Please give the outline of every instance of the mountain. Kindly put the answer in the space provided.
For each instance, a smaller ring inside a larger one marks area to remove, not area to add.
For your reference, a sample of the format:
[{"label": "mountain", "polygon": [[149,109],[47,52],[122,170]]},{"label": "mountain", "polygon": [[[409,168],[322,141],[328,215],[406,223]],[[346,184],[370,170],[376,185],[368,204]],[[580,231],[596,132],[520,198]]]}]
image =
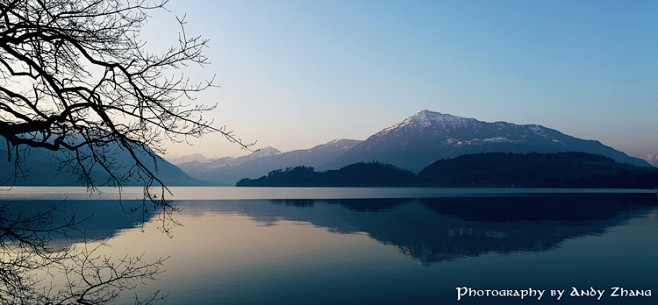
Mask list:
[{"label": "mountain", "polygon": [[621,163],[626,163],[638,166],[650,166],[646,161],[634,158],[594,140],[582,140],[539,125],[520,125],[503,122],[484,122],[471,118],[467,118],[423,110],[397,124],[391,126],[371,136],[365,141],[356,145],[336,160],[330,167],[337,168],[353,163],[374,161],[391,164],[417,173],[432,162],[467,154],[496,152],[531,153],[529,152],[550,153],[573,151],[583,152],[605,156]]},{"label": "mountain", "polygon": [[[36,148],[29,148],[23,152],[24,160],[19,164],[25,175],[18,174],[14,179],[15,168],[13,154],[11,161],[7,157],[7,141],[0,136],[0,154],[6,156],[0,160],[0,185],[33,186],[84,186],[78,176],[64,169],[60,169],[62,164],[59,160],[66,159],[66,151],[53,152],[48,150]],[[190,177],[174,165],[159,157],[155,162],[143,152],[137,155],[143,163],[162,180],[165,185],[172,186],[210,185],[209,183]],[[116,152],[113,156],[116,160],[116,165],[124,167],[118,171],[126,171],[130,165],[134,163],[128,153],[112,146],[107,150]],[[89,173],[94,182],[100,186],[109,178],[107,174],[97,166]],[[138,180],[125,181],[125,185],[141,185]]]},{"label": "mountain", "polygon": [[183,155],[175,156],[166,156],[165,154],[164,159],[165,159],[169,162],[175,165],[188,162],[203,162],[207,161],[207,159],[203,154],[199,153],[194,153],[192,154]]},{"label": "mountain", "polygon": [[658,154],[649,154],[645,155],[640,157],[640,158],[646,161],[650,164],[655,167],[658,167]]},{"label": "mountain", "polygon": [[318,145],[310,149],[298,150],[282,153],[275,149],[270,147],[265,148],[246,156],[235,158],[225,158],[215,159],[204,162],[191,162],[179,164],[180,168],[193,177],[222,185],[234,185],[239,180],[243,178],[256,178],[265,175],[271,171],[283,168],[301,166],[307,166],[322,169],[330,169],[330,164],[333,164],[337,158],[362,141],[357,140],[340,139],[338,140],[333,140],[325,144]]},{"label": "mountain", "polygon": [[618,162],[641,166],[650,166],[646,161],[630,157],[624,153],[593,140],[582,140],[539,125],[520,125],[503,122],[492,123],[435,112],[423,110],[397,124],[391,126],[371,136],[365,141],[343,139],[334,141],[308,149],[282,153],[273,148],[269,147],[250,155],[238,158],[223,158],[199,162],[190,162],[178,164],[184,171],[193,177],[223,185],[234,185],[239,179],[261,177],[271,171],[290,167],[307,166],[322,170],[338,169],[351,164],[374,161],[393,165],[417,173],[429,164],[438,160],[453,158],[461,155],[494,152],[531,153],[553,153],[574,151],[606,156]]},{"label": "mountain", "polygon": [[212,159],[186,161],[177,164],[181,169],[188,173],[199,176],[210,175],[209,172],[220,171],[227,168],[237,166],[243,163],[265,157],[276,155],[282,153],[278,150],[271,147],[265,147],[248,155],[235,158],[233,157],[227,157]]}]

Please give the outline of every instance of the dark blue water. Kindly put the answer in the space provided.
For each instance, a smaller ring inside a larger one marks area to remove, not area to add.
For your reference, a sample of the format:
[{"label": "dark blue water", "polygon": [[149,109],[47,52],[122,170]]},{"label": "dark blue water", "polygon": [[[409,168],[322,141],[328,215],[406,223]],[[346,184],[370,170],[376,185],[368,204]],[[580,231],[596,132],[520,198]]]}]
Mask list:
[{"label": "dark blue water", "polygon": [[[114,201],[68,201],[66,212],[94,216],[81,225],[91,240],[108,240],[110,246],[104,253],[113,256],[144,253],[148,257],[169,256],[159,280],[136,288],[135,294],[159,288],[168,294],[165,304],[658,304],[658,250],[658,202],[654,194],[641,193],[621,194],[598,194],[589,192],[584,194],[503,194],[412,199],[412,198],[200,200],[178,201],[181,212],[175,219],[183,225],[173,227],[168,235],[161,232],[161,219],[157,212],[147,213],[145,226],[139,226],[139,217],[122,213]],[[613,287],[621,287],[629,294],[645,294],[641,296],[613,297]],[[21,206],[35,208],[50,201],[19,201]],[[603,291],[603,296],[582,296],[581,291]],[[560,301],[550,290],[565,292]],[[464,295],[457,301],[459,291],[471,292]],[[534,293],[520,299],[522,293]]]}]

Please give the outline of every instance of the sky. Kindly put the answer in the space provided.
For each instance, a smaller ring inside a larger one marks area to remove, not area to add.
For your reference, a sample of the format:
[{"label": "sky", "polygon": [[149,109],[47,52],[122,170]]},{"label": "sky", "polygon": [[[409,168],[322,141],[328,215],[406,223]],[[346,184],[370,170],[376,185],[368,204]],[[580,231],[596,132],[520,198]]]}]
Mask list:
[{"label": "sky", "polygon": [[[184,72],[196,79],[215,77],[216,87],[197,95],[197,102],[219,105],[208,117],[214,119],[216,126],[225,126],[246,142],[258,141],[254,148],[271,146],[283,151],[308,148],[339,138],[363,139],[424,109],[491,122],[504,121],[519,124],[539,124],[579,138],[594,139],[631,155],[658,154],[658,1],[301,1],[236,1],[199,1],[169,0],[167,12],[155,13],[142,30],[142,37],[153,50],[176,42],[178,29],[175,16],[186,16],[186,35],[199,35],[210,40],[205,53],[211,64],[202,68],[194,66]],[[250,153],[210,133],[203,139],[192,141],[193,146],[168,145],[169,157],[200,152],[208,157],[235,156]]]}]

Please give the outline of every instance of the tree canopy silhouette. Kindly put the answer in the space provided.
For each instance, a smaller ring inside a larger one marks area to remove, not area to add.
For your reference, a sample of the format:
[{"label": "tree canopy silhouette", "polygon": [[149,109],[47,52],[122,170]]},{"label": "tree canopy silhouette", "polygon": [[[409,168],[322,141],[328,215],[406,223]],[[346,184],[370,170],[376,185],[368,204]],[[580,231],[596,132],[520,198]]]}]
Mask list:
[{"label": "tree canopy silhouette", "polygon": [[[140,37],[140,30],[148,18],[148,11],[163,10],[166,2],[150,3],[144,0],[0,0],[0,134],[7,142],[8,158],[16,163],[16,174],[20,174],[21,151],[27,147],[66,152],[66,158],[60,162],[63,168],[78,174],[85,185],[93,188],[99,184],[119,186],[127,179],[139,179],[147,187],[162,185],[153,166],[146,164],[155,162],[158,153],[164,152],[163,141],[187,141],[188,137],[198,137],[210,132],[215,132],[244,148],[248,146],[223,127],[214,127],[213,122],[203,118],[202,114],[216,107],[194,103],[194,94],[213,86],[212,79],[194,83],[179,68],[193,64],[204,65],[209,62],[202,52],[208,41],[198,36],[189,37],[184,30],[185,19],[178,19],[181,29],[174,46],[160,54],[150,52]],[[96,182],[90,173],[94,170],[107,172],[107,181]],[[130,154],[131,164],[120,164],[115,157],[117,153]],[[152,199],[160,200],[148,190],[145,194]]]},{"label": "tree canopy silhouette", "polygon": [[[173,208],[164,198],[167,188],[157,174],[158,154],[164,152],[164,141],[183,142],[213,132],[245,148],[249,147],[223,127],[218,127],[201,115],[215,107],[196,103],[195,94],[213,86],[213,79],[195,83],[180,69],[189,65],[205,65],[209,62],[202,52],[208,40],[185,34],[185,19],[179,19],[180,31],[173,45],[162,53],[152,53],[140,37],[140,31],[152,11],[165,10],[166,1],[153,2],[144,0],[0,0],[0,136],[7,159],[14,164],[13,172],[0,175],[25,175],[20,166],[32,148],[52,152],[61,169],[77,174],[84,185],[92,189],[100,185],[122,186],[127,181],[144,183],[144,201],[129,210],[146,212],[147,201],[163,209],[163,223]],[[23,211],[24,205],[0,202],[0,304],[99,304],[116,300],[119,292],[133,288],[134,283],[152,279],[159,273],[164,258],[147,263],[139,257],[125,257],[115,260],[102,256],[98,247],[86,242],[57,251],[51,247],[52,235],[66,236],[79,228],[74,220],[57,225],[56,209],[27,213]],[[45,268],[49,273],[57,271],[66,274],[67,282],[62,286],[46,285],[32,273]],[[147,302],[159,299],[158,293],[148,296]],[[101,179],[93,173],[104,172]]]}]

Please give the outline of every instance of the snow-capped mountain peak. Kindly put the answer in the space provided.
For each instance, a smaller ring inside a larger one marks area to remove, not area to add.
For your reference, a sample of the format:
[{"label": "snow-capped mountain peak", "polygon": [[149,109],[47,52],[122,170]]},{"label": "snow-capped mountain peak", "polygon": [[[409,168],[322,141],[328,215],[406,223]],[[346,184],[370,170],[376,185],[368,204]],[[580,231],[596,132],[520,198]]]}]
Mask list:
[{"label": "snow-capped mountain peak", "polygon": [[444,114],[439,112],[435,112],[427,110],[422,110],[400,122],[385,129],[381,132],[386,133],[398,129],[410,128],[419,129],[423,129],[432,127],[437,128],[453,130],[480,122],[474,119],[456,116],[449,114]]},{"label": "snow-capped mountain peak", "polygon": [[296,166],[312,166],[319,170],[336,169],[359,162],[369,162],[374,161],[391,164],[411,171],[418,172],[436,160],[453,158],[466,154],[497,152],[528,153],[582,152],[606,156],[620,162],[643,166],[650,166],[646,162],[629,156],[597,141],[579,139],[540,125],[520,125],[501,121],[489,122],[426,110],[422,110],[398,123],[370,136],[366,141],[343,139],[333,140],[309,149],[298,150],[282,153],[268,146],[257,153],[237,158],[222,158],[204,162],[194,162],[183,164],[181,168],[197,178],[224,184],[233,184],[242,178],[256,178],[266,174],[272,170]]},{"label": "snow-capped mountain peak", "polygon": [[585,152],[607,156],[619,162],[645,166],[649,164],[641,160],[632,158],[596,141],[578,139],[555,130],[539,125],[520,125],[500,121],[493,123],[426,110],[422,110],[398,123],[383,130],[348,151],[340,160],[342,165],[372,160],[391,164],[413,171],[419,171],[428,164],[440,159],[452,158],[465,154],[496,152],[528,153],[533,152],[548,153],[570,151]]}]

